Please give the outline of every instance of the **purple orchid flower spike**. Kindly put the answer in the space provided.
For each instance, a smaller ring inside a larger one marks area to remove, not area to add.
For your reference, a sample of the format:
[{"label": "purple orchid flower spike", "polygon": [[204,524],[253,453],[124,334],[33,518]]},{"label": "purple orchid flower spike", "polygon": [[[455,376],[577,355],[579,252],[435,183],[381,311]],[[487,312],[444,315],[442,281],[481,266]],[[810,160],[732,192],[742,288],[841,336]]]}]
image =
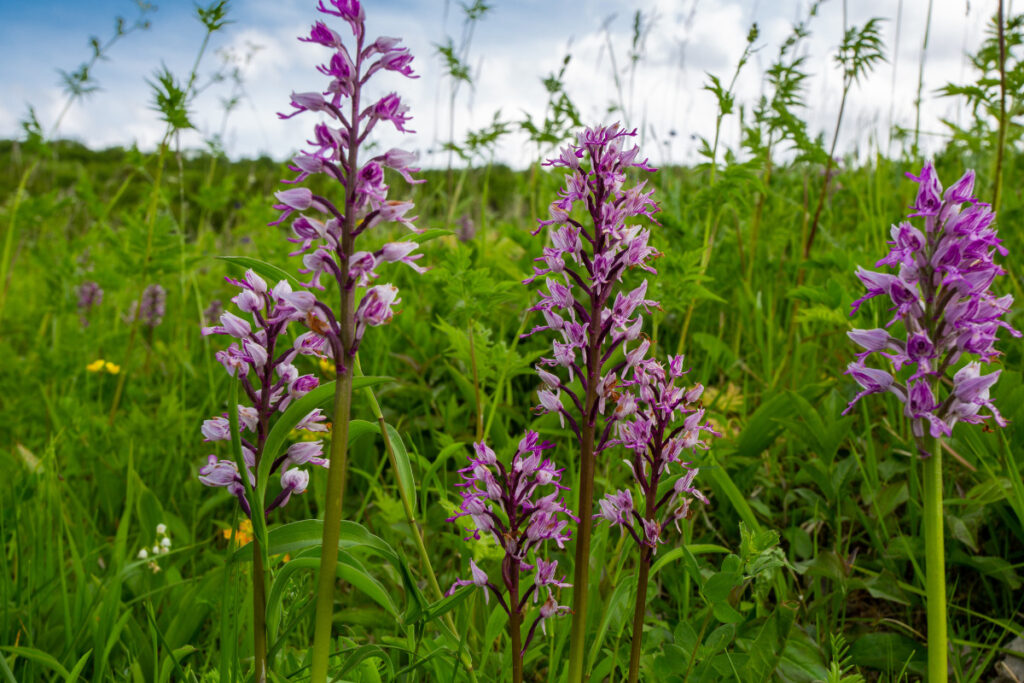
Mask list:
[{"label": "purple orchid flower spike", "polygon": [[[844,414],[866,395],[885,392],[895,394],[902,404],[919,452],[924,459],[923,490],[928,641],[928,681],[947,681],[947,628],[943,516],[942,437],[950,437],[956,423],[1007,425],[989,395],[1001,371],[982,374],[982,364],[989,364],[1000,355],[995,346],[999,329],[1004,327],[1013,338],[1022,335],[1003,320],[1013,302],[1012,295],[996,296],[990,287],[1004,271],[995,263],[995,255],[1007,256],[994,226],[995,216],[989,205],[979,201],[972,192],[976,174],[970,170],[944,192],[932,162],[927,162],[918,176],[907,175],[920,185],[909,218],[923,219],[923,230],[905,221],[891,228],[890,252],[875,264],[896,272],[875,272],[858,267],[857,276],[864,284],[868,293],[854,302],[852,316],[867,299],[888,295],[895,313],[884,329],[849,331],[850,339],[863,349],[846,370],[863,388],[850,403]],[[866,360],[877,353],[884,368],[867,367]],[[951,382],[947,374],[955,369]]]},{"label": "purple orchid flower spike", "polygon": [[80,285],[77,289],[78,300],[77,305],[79,311],[81,325],[85,327],[89,325],[88,315],[92,309],[99,306],[102,302],[104,293],[99,284],[93,281],[86,281]]},{"label": "purple orchid flower spike", "polygon": [[[562,471],[542,455],[553,444],[541,441],[537,432],[527,431],[519,443],[510,465],[506,467],[485,443],[475,443],[469,466],[461,470],[462,502],[460,512],[447,521],[469,517],[473,525],[469,538],[481,539],[481,534],[491,535],[504,551],[500,580],[496,582],[471,559],[470,563],[471,579],[456,581],[449,591],[449,595],[462,586],[475,585],[494,595],[509,617],[509,631],[513,646],[513,681],[523,681],[523,655],[532,641],[538,626],[544,630],[544,621],[566,611],[569,607],[557,605],[554,589],[572,586],[557,576],[557,561],[546,561],[541,552],[546,542],[553,542],[561,549],[570,537],[569,520],[578,521],[565,506],[561,496],[565,487],[560,484]],[[542,593],[545,599],[523,641],[521,628],[528,611],[530,596],[535,602]],[[533,583],[524,588],[524,579],[533,570]]]},{"label": "purple orchid flower spike", "polygon": [[[612,442],[624,446],[632,457],[626,461],[635,482],[636,499],[629,488],[614,492],[599,501],[600,512],[593,517],[619,527],[634,540],[640,550],[629,674],[629,681],[636,681],[638,677],[650,566],[670,523],[677,527],[691,515],[691,502],[695,499],[706,504],[709,499],[693,485],[699,470],[683,459],[685,454],[709,448],[707,437],[720,436],[705,417],[705,410],[699,403],[704,387],[698,383],[687,390],[676,384],[686,373],[681,355],[669,358],[668,367],[653,359],[640,360],[630,366],[631,375],[621,385],[637,398],[619,407],[623,409],[616,427],[617,438]],[[659,496],[659,484],[678,473],[671,489]]]},{"label": "purple orchid flower spike", "polygon": [[[322,355],[316,344],[281,345],[286,328],[293,322],[307,322],[308,316],[290,302],[291,288],[284,280],[271,290],[261,277],[249,269],[242,280],[227,279],[241,290],[232,300],[247,319],[226,311],[220,316],[220,324],[202,328],[202,335],[226,335],[235,340],[226,350],[218,351],[216,357],[230,375],[238,380],[252,405],[237,405],[243,455],[250,485],[256,487],[255,470],[258,466],[274,415],[285,410],[291,402],[317,387],[318,381],[314,375],[300,375],[292,362],[299,354]],[[270,474],[280,471],[282,491],[264,510],[265,515],[288,502],[292,494],[301,494],[308,486],[309,472],[299,467],[310,464],[327,468],[328,462],[322,458],[322,443],[316,441],[295,443],[271,465]],[[252,516],[251,504],[246,498],[244,484],[236,462],[230,459],[222,460],[211,454],[207,462],[199,471],[199,479],[206,486],[224,487],[237,498],[246,515]],[[206,442],[231,441],[231,432],[227,416],[217,416],[204,422],[201,430]],[[295,429],[313,432],[324,431],[322,412],[317,408],[302,419]]]},{"label": "purple orchid flower spike", "polygon": [[[623,277],[630,270],[655,273],[650,263],[659,253],[649,245],[649,230],[634,223],[641,218],[651,222],[658,209],[644,180],[629,186],[626,174],[634,169],[645,173],[654,171],[629,142],[637,133],[614,125],[583,130],[576,142],[544,165],[567,169],[565,185],[550,207],[550,219],[540,221],[537,232],[549,228],[551,246],[546,247],[527,283],[542,279],[539,302],[530,310],[541,312],[545,324],[534,327],[530,335],[547,330],[555,336],[550,357],[542,358],[537,369],[544,386],[538,393],[538,413],[558,413],[560,423],[574,431],[579,444],[578,514],[581,521],[576,539],[572,620],[569,660],[569,681],[582,681],[593,506],[595,456],[611,445],[614,423],[623,417],[617,409],[619,376],[644,358],[651,344],[642,338],[643,316],[660,306],[647,296],[646,279],[629,291],[622,286]],[[571,388],[576,379],[580,381],[580,392]],[[617,360],[620,348],[626,360]]]},{"label": "purple orchid flower spike", "polygon": [[[311,675],[313,683],[326,681],[329,657],[339,530],[347,471],[347,439],[352,399],[352,381],[356,355],[367,328],[388,324],[401,300],[394,284],[374,284],[381,266],[400,263],[422,273],[415,243],[393,242],[377,247],[365,246],[364,234],[385,223],[397,223],[417,233],[412,202],[391,199],[385,169],[394,170],[406,183],[416,183],[415,154],[394,148],[367,158],[359,153],[378,126],[393,126],[398,132],[411,133],[409,107],[396,91],[370,98],[370,89],[389,74],[417,79],[412,68],[413,56],[397,37],[366,38],[365,11],[359,0],[320,0],[317,10],[330,21],[337,17],[349,26],[342,32],[319,20],[299,40],[326,48],[328,57],[317,69],[327,80],[322,91],[292,93],[292,112],[279,114],[282,120],[310,112],[319,115],[306,149],[295,157],[290,167],[296,176],[284,181],[290,187],[276,193],[280,215],[271,226],[290,221],[295,256],[301,256],[306,288],[323,289],[325,278],[338,284],[339,302],[333,307],[312,297],[302,301],[293,296],[291,304],[321,321],[316,331],[326,339],[337,371],[333,416],[335,428],[325,502],[323,548],[319,573]],[[313,174],[324,176],[340,201],[322,196],[303,186]],[[360,300],[356,293],[365,288]]]},{"label": "purple orchid flower spike", "polygon": [[[847,334],[863,350],[846,370],[864,389],[849,403],[846,413],[863,397],[873,393],[892,392],[903,404],[921,455],[932,454],[925,437],[949,436],[956,422],[979,423],[989,419],[1001,427],[1006,423],[989,398],[987,389],[996,381],[998,371],[988,378],[980,375],[981,363],[991,363],[1000,353],[994,349],[998,328],[1004,328],[1015,338],[1021,334],[1002,319],[1014,301],[1011,295],[998,297],[989,290],[996,277],[1004,273],[993,257],[1007,254],[993,226],[994,214],[973,196],[974,172],[969,171],[944,193],[932,163],[926,163],[919,176],[907,175],[920,184],[910,217],[924,218],[924,231],[905,221],[891,228],[891,251],[875,265],[892,267],[896,273],[881,273],[858,268],[857,277],[866,285],[867,293],[852,304],[854,314],[865,300],[888,295],[896,312],[885,328],[902,321],[902,334],[893,335],[887,329],[853,330]],[[941,380],[956,363],[972,356],[979,358],[954,375],[952,390],[940,399]],[[875,353],[882,357],[889,369],[871,368],[864,361]],[[975,392],[969,386],[985,386],[984,390]],[[902,370],[908,379],[900,380]]]},{"label": "purple orchid flower spike", "polygon": [[150,285],[144,290],[140,300],[132,302],[125,317],[125,321],[130,323],[137,318],[147,327],[151,330],[160,325],[166,312],[166,292],[162,286],[154,283]]}]

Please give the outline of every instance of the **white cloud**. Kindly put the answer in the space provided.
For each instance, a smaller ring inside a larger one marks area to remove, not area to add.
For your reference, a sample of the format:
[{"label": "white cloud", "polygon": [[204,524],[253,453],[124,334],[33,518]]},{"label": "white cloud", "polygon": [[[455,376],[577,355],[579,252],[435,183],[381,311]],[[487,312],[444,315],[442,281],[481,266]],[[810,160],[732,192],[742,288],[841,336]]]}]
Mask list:
[{"label": "white cloud", "polygon": [[[696,145],[691,135],[713,136],[716,107],[713,95],[703,90],[706,70],[729,82],[751,21],[760,23],[759,49],[736,82],[737,103],[748,105],[761,93],[763,72],[792,28],[792,21],[806,13],[806,0],[754,1],[646,0],[625,5],[608,0],[579,3],[568,0],[501,2],[477,27],[469,59],[478,77],[474,91],[463,90],[451,114],[448,107],[448,88],[433,44],[461,32],[459,5],[447,2],[447,22],[436,0],[406,0],[400,3],[367,3],[370,34],[402,35],[416,57],[415,68],[423,77],[409,82],[391,73],[378,80],[381,87],[396,88],[412,108],[417,136],[383,133],[381,146],[405,145],[425,153],[447,137],[449,120],[454,122],[456,140],[488,123],[499,108],[505,118],[542,117],[546,94],[539,79],[559,68],[568,45],[573,57],[566,73],[567,90],[589,122],[609,121],[608,104],[617,101],[603,22],[615,12],[617,18],[609,27],[619,70],[626,70],[633,12],[638,8],[655,20],[633,78],[632,98],[625,73],[622,82],[634,126],[646,125],[648,152],[657,163],[695,161]],[[279,122],[274,113],[287,110],[288,93],[323,87],[314,66],[324,60],[324,49],[295,40],[315,17],[308,3],[249,0],[236,5],[234,22],[214,48],[226,47],[241,55],[253,44],[261,47],[242,68],[247,96],[229,118],[226,143],[233,157],[268,153],[280,159],[300,148],[312,123],[304,117]],[[97,74],[105,89],[71,109],[60,131],[95,146],[133,143],[152,148],[164,129],[156,113],[149,109],[150,94],[144,80],[167,54],[169,66],[179,74],[188,69],[201,33],[198,25],[183,16],[184,8],[162,8],[150,33],[128,37]],[[888,60],[852,91],[845,113],[840,151],[864,150],[869,134],[879,135],[884,145],[891,106],[895,123],[912,126],[927,2],[866,1],[848,4],[847,23],[859,26],[871,16],[883,16]],[[957,102],[935,97],[934,90],[947,82],[973,78],[962,55],[979,45],[990,7],[969,6],[958,0],[935,0],[924,72],[922,131],[941,132],[940,116],[957,117]],[[812,131],[830,135],[839,106],[841,75],[832,58],[843,33],[842,3],[823,4],[801,49],[808,57],[807,117]],[[9,98],[0,108],[0,136],[19,135],[17,102],[34,102],[44,122],[53,122],[64,100],[54,83],[52,66],[25,61],[0,77]],[[220,129],[225,83],[204,92],[195,102],[194,119],[206,132]],[[54,43],[34,45],[36,54],[55,55],[78,29],[69,26],[31,39]],[[519,135],[505,139],[498,158],[521,165],[534,153]],[[723,144],[735,146],[739,139],[737,118],[731,116],[723,125]],[[423,156],[427,165],[444,165],[446,154]],[[202,138],[193,132],[182,140],[198,147]],[[927,136],[922,142],[934,149],[941,139]],[[217,59],[211,52],[204,73],[211,71]],[[902,8],[896,44],[896,6]],[[651,134],[664,144],[656,150]]]}]

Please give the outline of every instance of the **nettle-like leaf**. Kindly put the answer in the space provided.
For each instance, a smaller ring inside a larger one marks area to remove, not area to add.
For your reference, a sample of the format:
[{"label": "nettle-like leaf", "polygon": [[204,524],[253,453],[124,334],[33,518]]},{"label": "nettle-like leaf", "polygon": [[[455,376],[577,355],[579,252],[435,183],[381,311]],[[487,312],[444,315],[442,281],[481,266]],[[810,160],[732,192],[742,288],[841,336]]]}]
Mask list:
[{"label": "nettle-like leaf", "polygon": [[151,108],[161,114],[161,120],[165,121],[172,130],[184,130],[194,128],[189,118],[187,91],[165,64],[154,73],[153,80],[146,79],[152,91],[152,103]]}]

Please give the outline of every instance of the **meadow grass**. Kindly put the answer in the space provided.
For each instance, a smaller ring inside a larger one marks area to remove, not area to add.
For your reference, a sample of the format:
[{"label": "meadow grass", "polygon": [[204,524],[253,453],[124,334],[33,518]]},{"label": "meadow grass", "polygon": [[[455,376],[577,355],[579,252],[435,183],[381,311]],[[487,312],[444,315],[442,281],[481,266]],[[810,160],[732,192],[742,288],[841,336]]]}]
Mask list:
[{"label": "meadow grass", "polygon": [[[230,494],[204,488],[195,477],[208,452],[197,427],[226,406],[229,381],[212,356],[217,343],[198,334],[209,306],[232,295],[222,278],[243,269],[218,255],[259,259],[295,272],[283,255],[285,228],[267,227],[282,165],[269,159],[230,161],[219,155],[93,151],[68,141],[36,146],[0,141],[0,221],[6,241],[0,350],[8,360],[0,377],[0,538],[0,680],[244,681],[252,661],[251,533]],[[900,403],[891,395],[840,416],[856,388],[843,371],[853,354],[846,330],[885,324],[883,305],[866,308],[851,322],[848,306],[861,292],[853,270],[885,253],[889,226],[911,204],[916,187],[903,176],[921,168],[914,147],[834,162],[830,155],[781,160],[772,155],[773,140],[800,140],[799,125],[765,119],[761,143],[747,141],[745,162],[712,150],[701,167],[665,167],[651,179],[662,208],[652,242],[662,253],[652,294],[663,303],[649,330],[660,357],[680,349],[706,390],[703,401],[723,438],[696,463],[712,500],[684,531],[684,543],[661,547],[652,564],[641,679],[671,681],[915,681],[925,670],[922,471]],[[451,171],[426,171],[414,192],[430,274],[393,272],[403,303],[390,328],[359,349],[362,373],[392,380],[354,392],[335,627],[341,635],[331,674],[348,681],[500,681],[510,667],[504,613],[468,589],[442,599],[438,593],[466,573],[467,560],[495,562],[501,553],[493,543],[468,546],[447,519],[458,507],[454,484],[472,442],[483,439],[501,453],[528,427],[565,445],[569,435],[554,416],[535,417],[535,360],[545,352],[543,340],[521,339],[532,295],[520,282],[532,271],[536,212],[554,195],[560,180],[535,166],[522,172],[489,163],[458,171],[455,198]],[[1003,374],[992,395],[1011,425],[995,432],[958,425],[947,445],[943,483],[952,678],[964,682],[987,681],[1024,624],[1024,394],[1020,344],[1004,344]],[[271,516],[267,610],[270,680],[302,680],[308,673],[324,473],[315,472],[307,494]],[[975,167],[982,199],[999,197],[1007,291],[1020,300],[1024,168],[1016,99],[1008,108],[995,123],[980,112],[975,126],[958,132],[935,160],[943,177]],[[618,532],[594,525],[586,665],[593,681],[622,679],[629,657],[635,568]],[[569,619],[549,622],[548,635],[527,654],[527,680],[558,681],[568,652]],[[125,313],[151,282],[167,290],[165,320],[148,334],[125,322]],[[84,280],[100,282],[106,296],[83,325],[75,291]],[[597,492],[619,488],[629,475],[615,457],[597,462]],[[159,544],[161,523],[172,542],[167,553],[138,553]],[[327,378],[328,368],[301,358],[299,370]],[[576,480],[576,463],[565,456],[566,480]]]}]

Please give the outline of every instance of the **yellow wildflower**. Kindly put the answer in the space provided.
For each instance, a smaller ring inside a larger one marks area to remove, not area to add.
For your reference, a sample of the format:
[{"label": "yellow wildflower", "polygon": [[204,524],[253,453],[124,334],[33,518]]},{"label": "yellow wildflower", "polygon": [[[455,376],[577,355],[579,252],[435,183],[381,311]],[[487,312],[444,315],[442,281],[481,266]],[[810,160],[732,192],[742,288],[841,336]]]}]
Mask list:
[{"label": "yellow wildflower", "polygon": [[98,359],[91,363],[86,366],[87,371],[92,372],[100,372],[104,368],[105,362],[103,359]]},{"label": "yellow wildflower", "polygon": [[[237,529],[234,530],[235,543],[238,548],[251,542],[253,530],[251,521],[246,519],[241,521]],[[230,539],[232,535],[232,528],[222,530],[223,538]]]},{"label": "yellow wildflower", "polygon": [[118,374],[120,370],[120,366],[116,364],[109,362],[105,362],[104,366],[107,372],[111,374]]}]

